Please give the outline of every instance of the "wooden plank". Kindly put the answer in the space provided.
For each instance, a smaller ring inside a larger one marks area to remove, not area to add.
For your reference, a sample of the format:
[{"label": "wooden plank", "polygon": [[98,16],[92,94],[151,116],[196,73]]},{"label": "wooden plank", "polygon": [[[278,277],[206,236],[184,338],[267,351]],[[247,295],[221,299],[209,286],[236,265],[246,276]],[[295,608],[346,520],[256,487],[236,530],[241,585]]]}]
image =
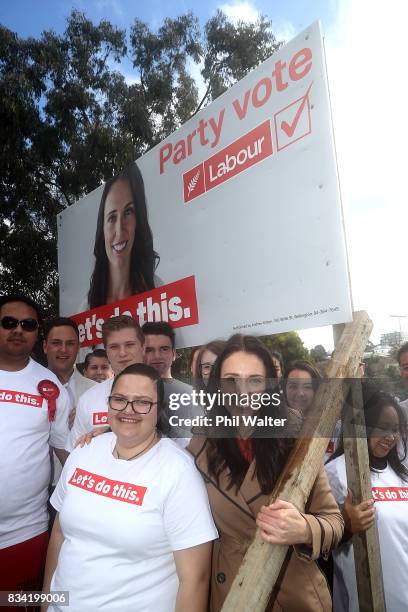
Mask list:
[{"label": "wooden plank", "polygon": [[332,326],[334,345],[335,349],[336,348],[343,332],[345,327],[345,324],[336,324]]},{"label": "wooden plank", "polygon": [[[344,447],[348,485],[353,495],[353,503],[357,504],[372,497],[372,489],[363,405],[362,389],[360,380],[354,380],[351,386],[348,404],[343,423],[344,431]],[[369,530],[353,535],[353,543],[359,604],[360,612],[385,612],[385,607],[378,533],[376,523]]]},{"label": "wooden plank", "polygon": [[[279,498],[290,502],[303,510],[322,463],[327,444],[341,411],[349,386],[349,379],[354,377],[372,329],[372,323],[365,312],[356,312],[352,323],[347,323],[328,368],[327,378],[331,381],[321,385],[317,393],[311,410],[310,423],[306,424],[276,485],[270,503]],[[222,608],[222,612],[263,612],[276,582],[289,547],[271,545],[263,541],[258,531],[244,558],[243,562]],[[316,432],[315,437],[302,437],[309,431]]]}]

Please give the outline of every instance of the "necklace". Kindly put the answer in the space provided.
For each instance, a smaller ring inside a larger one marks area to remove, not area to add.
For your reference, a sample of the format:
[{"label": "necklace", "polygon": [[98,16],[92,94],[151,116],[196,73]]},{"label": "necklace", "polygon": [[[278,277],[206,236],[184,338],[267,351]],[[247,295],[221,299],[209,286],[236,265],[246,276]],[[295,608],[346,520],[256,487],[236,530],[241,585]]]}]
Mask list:
[{"label": "necklace", "polygon": [[153,436],[148,445],[136,454],[133,456],[128,458],[126,457],[120,456],[118,451],[117,449],[117,445],[115,445],[114,452],[115,454],[116,452],[116,458],[119,459],[129,461],[133,460],[146,451],[153,443],[156,439],[156,431],[154,431]]},{"label": "necklace", "polygon": [[388,464],[387,457],[381,457],[381,458],[373,456],[370,452],[369,454],[369,459],[370,467],[374,469],[375,470],[385,470]]}]

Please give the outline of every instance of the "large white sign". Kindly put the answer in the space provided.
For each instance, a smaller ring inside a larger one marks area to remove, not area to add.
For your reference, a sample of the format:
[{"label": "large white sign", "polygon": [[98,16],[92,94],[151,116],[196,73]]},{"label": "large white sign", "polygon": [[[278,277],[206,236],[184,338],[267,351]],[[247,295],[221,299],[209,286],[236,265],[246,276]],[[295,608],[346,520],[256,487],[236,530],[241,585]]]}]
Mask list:
[{"label": "large white sign", "polygon": [[[122,272],[129,267],[130,249],[136,249],[135,229],[143,215],[118,200],[121,190],[109,193],[102,208],[100,244],[94,244],[103,185],[59,215],[59,262],[62,314],[69,315],[84,313],[77,317],[84,345],[98,342],[103,319],[127,311],[142,322],[166,318],[178,328],[178,346],[191,346],[236,332],[267,334],[345,322],[351,319],[351,303],[344,233],[322,40],[319,24],[315,23],[165,140],[137,161],[144,181],[149,224],[160,263],[148,283],[149,270],[140,274],[144,288],[136,298],[130,298],[130,286]],[[93,295],[104,283],[103,309],[96,300],[90,305],[88,294],[92,273],[94,277]],[[105,278],[97,280],[94,247],[106,259]],[[121,181],[126,201],[126,181]],[[121,277],[124,285],[118,288]]]}]

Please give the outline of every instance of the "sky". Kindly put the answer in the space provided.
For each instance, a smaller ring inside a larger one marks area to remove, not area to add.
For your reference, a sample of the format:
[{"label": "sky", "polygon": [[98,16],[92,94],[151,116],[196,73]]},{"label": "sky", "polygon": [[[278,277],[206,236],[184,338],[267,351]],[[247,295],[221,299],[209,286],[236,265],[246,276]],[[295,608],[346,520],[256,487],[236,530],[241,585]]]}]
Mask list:
[{"label": "sky", "polygon": [[[408,139],[408,123],[406,117],[408,102],[407,70],[402,58],[408,20],[408,2],[404,0],[389,0],[386,4],[377,0],[285,0],[273,1],[262,0],[219,2],[215,1],[151,0],[147,3],[134,0],[16,0],[0,3],[0,22],[22,36],[38,36],[45,28],[63,32],[66,17],[72,8],[82,10],[94,21],[106,18],[121,27],[128,27],[135,17],[145,21],[153,28],[157,28],[165,17],[174,17],[191,9],[203,25],[220,7],[232,20],[254,21],[260,13],[272,19],[274,33],[278,40],[289,40],[318,18],[323,26],[336,147],[344,216],[354,310],[366,310],[374,323],[372,342],[378,343],[381,333],[397,330],[408,332],[408,297],[407,278],[404,274],[408,232],[408,210],[405,183],[407,159],[405,144]],[[334,348],[331,327],[303,331],[301,335],[308,349],[320,343],[328,349]],[[399,315],[406,318],[396,318],[389,315]]]}]

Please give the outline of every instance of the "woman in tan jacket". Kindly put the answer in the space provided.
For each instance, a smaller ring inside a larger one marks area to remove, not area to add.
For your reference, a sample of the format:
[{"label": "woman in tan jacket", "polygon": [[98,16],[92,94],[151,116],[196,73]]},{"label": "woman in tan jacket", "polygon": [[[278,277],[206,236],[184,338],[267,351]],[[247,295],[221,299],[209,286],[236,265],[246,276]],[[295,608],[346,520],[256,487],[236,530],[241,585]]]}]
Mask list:
[{"label": "woman in tan jacket", "polygon": [[[326,612],[332,609],[331,597],[325,578],[314,561],[319,557],[327,558],[332,548],[336,547],[343,535],[343,520],[328,483],[323,464],[310,495],[304,512],[300,512],[293,504],[280,500],[269,506],[269,500],[276,481],[285,464],[294,442],[286,437],[271,437],[271,430],[262,425],[248,425],[248,416],[263,419],[268,416],[288,418],[285,407],[277,401],[279,394],[274,394],[276,380],[274,367],[268,350],[255,337],[236,335],[229,340],[225,349],[214,365],[209,391],[228,394],[208,413],[215,425],[215,417],[225,417],[219,425],[192,439],[188,449],[195,457],[195,462],[206,483],[212,512],[220,536],[213,545],[210,612],[219,612],[242,562],[243,558],[259,526],[263,538],[272,544],[291,546],[277,584],[271,595],[268,610],[295,612]],[[229,420],[234,417],[232,428]]]}]

